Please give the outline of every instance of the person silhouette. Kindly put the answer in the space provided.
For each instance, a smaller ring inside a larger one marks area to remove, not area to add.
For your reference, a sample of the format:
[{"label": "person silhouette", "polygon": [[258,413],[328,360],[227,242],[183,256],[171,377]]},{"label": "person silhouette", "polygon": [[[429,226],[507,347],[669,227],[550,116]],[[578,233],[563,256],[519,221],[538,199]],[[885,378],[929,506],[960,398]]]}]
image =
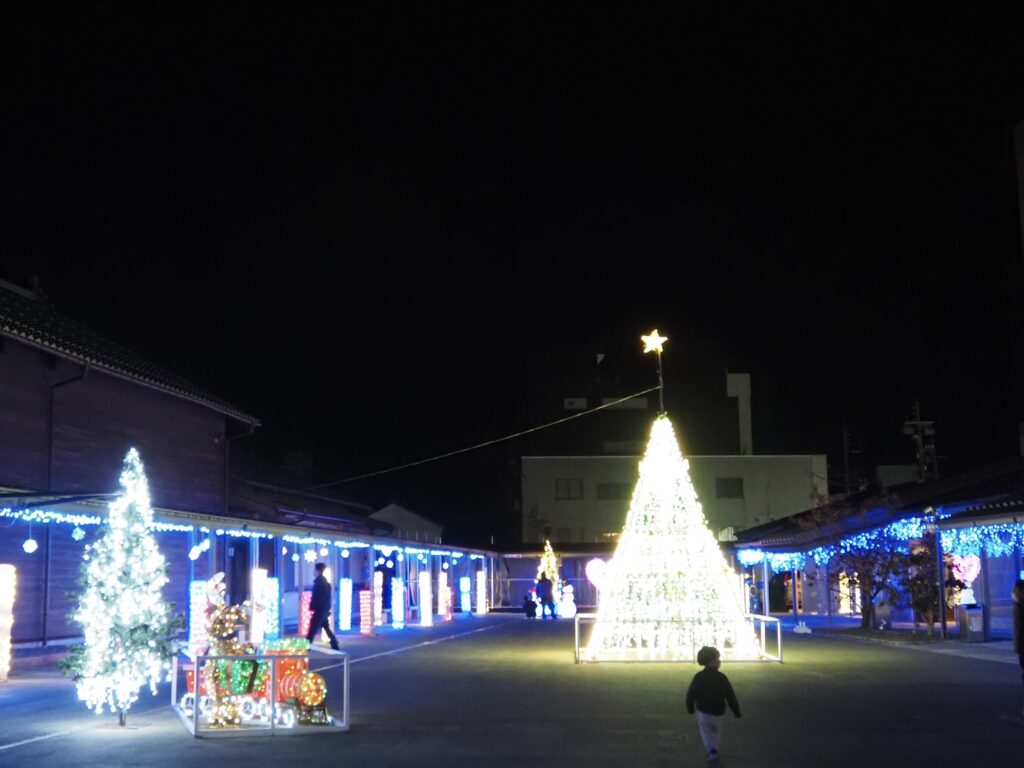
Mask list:
[{"label": "person silhouette", "polygon": [[321,562],[314,565],[317,575],[313,583],[313,589],[310,604],[312,615],[306,638],[311,645],[315,637],[319,635],[321,629],[326,632],[332,649],[336,651],[340,649],[337,639],[331,629],[329,620],[332,598],[332,590],[331,585],[324,574],[327,565]]},{"label": "person silhouette", "polygon": [[536,587],[537,595],[542,604],[542,618],[547,619],[550,610],[550,618],[555,619],[556,615],[553,593],[553,583],[547,576],[546,572],[541,572],[540,577],[537,582]]}]

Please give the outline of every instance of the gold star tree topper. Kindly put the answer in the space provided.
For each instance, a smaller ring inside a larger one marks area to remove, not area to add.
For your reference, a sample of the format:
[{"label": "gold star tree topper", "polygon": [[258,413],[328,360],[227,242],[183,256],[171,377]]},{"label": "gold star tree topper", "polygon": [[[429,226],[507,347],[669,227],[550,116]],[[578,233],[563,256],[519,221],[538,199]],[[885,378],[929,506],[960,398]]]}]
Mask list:
[{"label": "gold star tree topper", "polygon": [[668,341],[668,338],[660,336],[657,329],[654,329],[649,335],[645,335],[641,337],[644,344],[644,353],[655,351],[660,355],[664,342]]}]

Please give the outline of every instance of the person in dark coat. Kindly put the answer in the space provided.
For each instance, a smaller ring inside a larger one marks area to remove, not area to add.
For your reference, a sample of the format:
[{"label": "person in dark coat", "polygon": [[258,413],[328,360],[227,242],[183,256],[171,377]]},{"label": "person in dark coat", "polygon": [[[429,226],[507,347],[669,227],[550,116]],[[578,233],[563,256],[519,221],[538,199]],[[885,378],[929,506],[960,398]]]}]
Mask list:
[{"label": "person in dark coat", "polygon": [[326,564],[321,562],[314,565],[317,575],[314,581],[310,605],[312,616],[306,639],[312,644],[314,638],[318,636],[321,630],[326,632],[332,649],[336,650],[340,649],[337,639],[330,627],[329,619],[332,600],[332,588],[330,583],[324,575]]},{"label": "person in dark coat", "polygon": [[542,618],[548,618],[549,610],[551,619],[556,619],[555,607],[553,593],[553,583],[547,576],[546,572],[542,572],[536,584],[536,593],[542,605]]},{"label": "person in dark coat", "polygon": [[719,671],[721,660],[719,651],[715,647],[705,646],[698,651],[697,662],[705,668],[695,675],[687,691],[686,700],[687,711],[692,715],[696,709],[700,734],[710,761],[717,760],[721,737],[721,723],[727,704],[737,719],[741,717],[738,701],[727,677]]},{"label": "person in dark coat", "polygon": [[1014,646],[1017,653],[1022,671],[1022,677],[1024,677],[1024,579],[1018,579],[1012,588],[1011,595],[1013,602],[1013,624]]},{"label": "person in dark coat", "polygon": [[523,608],[526,617],[531,619],[536,618],[536,602],[529,591],[524,597]]}]

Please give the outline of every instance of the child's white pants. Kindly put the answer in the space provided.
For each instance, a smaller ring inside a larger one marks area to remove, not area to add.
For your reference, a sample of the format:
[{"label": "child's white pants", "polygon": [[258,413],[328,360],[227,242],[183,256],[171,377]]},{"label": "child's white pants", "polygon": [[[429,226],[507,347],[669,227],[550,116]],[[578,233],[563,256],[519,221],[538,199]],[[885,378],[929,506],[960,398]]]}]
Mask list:
[{"label": "child's white pants", "polygon": [[718,751],[720,745],[723,716],[717,716],[697,711],[697,721],[700,734],[706,750],[710,752],[712,750]]}]

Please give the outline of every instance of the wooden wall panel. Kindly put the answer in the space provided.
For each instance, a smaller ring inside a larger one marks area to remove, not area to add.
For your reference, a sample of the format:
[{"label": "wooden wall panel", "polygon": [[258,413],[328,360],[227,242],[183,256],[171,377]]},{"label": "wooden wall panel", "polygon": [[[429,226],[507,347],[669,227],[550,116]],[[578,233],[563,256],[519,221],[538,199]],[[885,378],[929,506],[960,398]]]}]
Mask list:
[{"label": "wooden wall panel", "polygon": [[[50,524],[50,581],[46,636],[48,641],[81,637],[81,627],[69,618],[83,588],[81,578],[84,548],[101,534],[100,526],[85,526],[86,538],[77,542],[71,536],[74,526],[63,524]],[[39,642],[42,638],[43,588],[47,525],[32,525],[32,534],[39,544],[39,549],[31,555],[23,551],[22,544],[28,535],[29,525],[18,522],[0,530],[0,562],[13,564],[17,568],[18,582],[12,638],[14,642]],[[159,548],[168,563],[169,582],[163,590],[164,599],[175,604],[175,612],[187,614],[188,596],[188,565],[189,537],[187,533],[166,532],[154,534]]]},{"label": "wooden wall panel", "polygon": [[47,444],[47,410],[49,381],[55,372],[48,367],[46,358],[38,352],[8,340],[0,350],[0,485],[18,488],[41,488],[45,483]]},{"label": "wooden wall panel", "polygon": [[[129,447],[137,447],[146,466],[154,506],[211,513],[223,513],[225,418],[212,410],[97,371],[90,371],[84,380],[54,389],[53,426],[53,476],[49,488],[61,492],[114,492],[119,490],[118,478],[123,458]],[[8,340],[0,354],[0,486],[45,490],[47,473],[48,411],[51,384],[77,376],[82,368]]]},{"label": "wooden wall panel", "polygon": [[0,563],[8,563],[15,566],[17,573],[17,582],[14,611],[14,623],[12,629],[12,642],[21,642],[38,640],[41,634],[42,616],[43,557],[41,557],[44,531],[45,526],[32,526],[33,537],[40,543],[40,548],[32,555],[26,554],[22,549],[22,545],[29,533],[29,525],[18,522],[3,521],[0,531]]}]

